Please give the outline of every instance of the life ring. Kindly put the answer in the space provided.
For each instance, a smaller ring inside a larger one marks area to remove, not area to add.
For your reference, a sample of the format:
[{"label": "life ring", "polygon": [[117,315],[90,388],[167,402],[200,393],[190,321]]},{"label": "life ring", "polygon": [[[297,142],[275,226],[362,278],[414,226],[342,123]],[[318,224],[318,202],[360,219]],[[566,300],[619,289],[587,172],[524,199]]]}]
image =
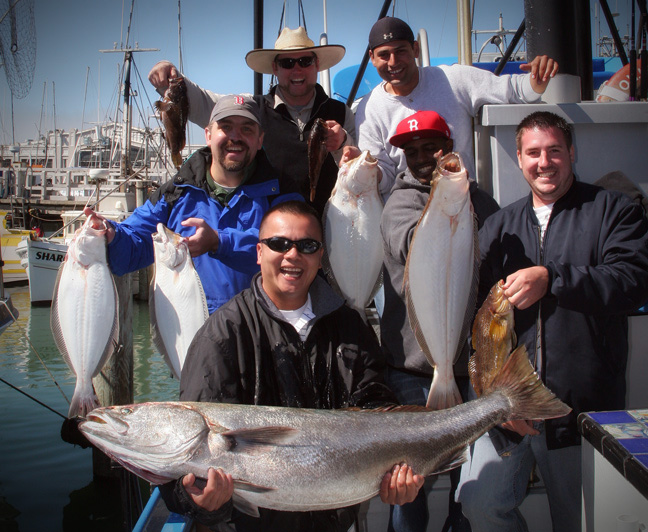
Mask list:
[{"label": "life ring", "polygon": [[[608,80],[603,83],[600,87],[596,98],[596,102],[624,101],[628,101],[630,97],[630,63],[628,63],[620,69]],[[639,93],[640,81],[641,76],[640,72],[641,61],[637,59],[637,94]]]}]

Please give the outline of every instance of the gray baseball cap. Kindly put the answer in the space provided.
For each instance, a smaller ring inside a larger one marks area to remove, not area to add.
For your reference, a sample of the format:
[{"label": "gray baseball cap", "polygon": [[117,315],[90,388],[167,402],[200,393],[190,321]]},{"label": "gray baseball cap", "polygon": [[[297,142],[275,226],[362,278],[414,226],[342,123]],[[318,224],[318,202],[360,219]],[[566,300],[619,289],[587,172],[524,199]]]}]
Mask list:
[{"label": "gray baseball cap", "polygon": [[252,97],[240,95],[230,94],[222,96],[214,106],[210,116],[209,124],[231,116],[242,116],[248,118],[261,125],[260,115],[260,111],[256,102]]}]

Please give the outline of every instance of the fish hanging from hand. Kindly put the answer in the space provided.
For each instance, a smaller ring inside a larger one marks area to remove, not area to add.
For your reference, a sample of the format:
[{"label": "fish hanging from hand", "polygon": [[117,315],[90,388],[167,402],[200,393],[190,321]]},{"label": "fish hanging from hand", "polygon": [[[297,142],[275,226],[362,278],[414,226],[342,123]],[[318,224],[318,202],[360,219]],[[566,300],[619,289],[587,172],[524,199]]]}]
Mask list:
[{"label": "fish hanging from hand", "polygon": [[177,169],[180,167],[183,161],[181,153],[185,146],[186,140],[186,134],[185,132],[189,109],[189,103],[185,81],[183,77],[178,77],[169,79],[169,86],[165,92],[163,99],[155,102],[155,107],[159,110],[165,133],[165,139],[170,150],[173,163]]}]

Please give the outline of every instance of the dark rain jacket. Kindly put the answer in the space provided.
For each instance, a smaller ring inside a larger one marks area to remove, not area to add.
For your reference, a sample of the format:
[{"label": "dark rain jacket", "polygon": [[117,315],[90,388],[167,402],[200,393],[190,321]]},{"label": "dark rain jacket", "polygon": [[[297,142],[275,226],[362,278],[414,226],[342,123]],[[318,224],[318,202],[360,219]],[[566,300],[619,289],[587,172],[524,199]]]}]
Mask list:
[{"label": "dark rain jacket", "polygon": [[[414,231],[429,198],[431,186],[420,183],[408,169],[397,176],[384,209],[381,221],[381,229],[385,254],[383,275],[385,300],[383,316],[381,323],[381,342],[388,365],[402,371],[407,371],[432,377],[433,369],[419,346],[408,320],[405,299],[402,289],[406,261]],[[470,180],[470,199],[480,228],[486,218],[499,209],[497,202],[489,195],[478,187],[476,182]],[[460,376],[467,376],[468,349],[466,345],[465,352],[455,365],[455,375]],[[436,275],[431,271],[430,276]]]},{"label": "dark rain jacket", "polygon": [[[515,309],[514,316],[518,345],[526,345],[529,356],[548,388],[574,410],[566,417],[546,421],[547,446],[551,449],[581,444],[575,420],[580,412],[624,409],[626,389],[625,376],[628,351],[627,316],[648,299],[648,224],[640,206],[621,193],[608,191],[596,186],[575,181],[568,192],[554,204],[542,246],[540,242],[540,229],[530,196],[508,206],[490,217],[479,233],[482,260],[479,300],[483,302],[493,284],[518,270],[536,265],[544,265],[549,273],[548,293],[538,302],[526,310]],[[511,433],[508,441],[491,431],[500,450],[518,439]],[[537,353],[535,338],[539,335],[542,349]]]},{"label": "dark rain jacket", "polygon": [[[371,327],[365,324],[359,314],[347,306],[320,277],[316,277],[310,289],[314,318],[306,340],[302,341],[292,325],[286,322],[262,289],[260,274],[253,280],[252,286],[239,294],[213,314],[197,333],[190,347],[181,376],[180,399],[184,401],[206,401],[261,405],[329,409],[353,406],[370,408],[397,402],[383,381],[382,372],[384,365],[379,345]],[[357,508],[311,512],[280,512],[261,508],[259,520],[243,514],[232,508],[231,501],[216,512],[206,513],[195,506],[184,491],[179,480],[160,487],[170,510],[191,515],[215,529],[230,519],[238,531],[291,531],[336,532],[348,530],[357,512]]]},{"label": "dark rain jacket", "polygon": [[208,146],[195,152],[183,165],[173,180],[166,183],[151,196],[143,206],[139,207],[123,223],[115,224],[115,237],[108,247],[108,260],[112,272],[118,276],[149,266],[155,260],[151,234],[157,231],[157,224],[162,223],[180,235],[187,237],[195,233],[195,228],[181,225],[182,221],[192,217],[204,219],[219,235],[219,245],[217,251],[203,254],[193,258],[194,265],[201,279],[211,313],[237,293],[249,287],[253,275],[259,271],[256,254],[260,221],[266,211],[276,203],[294,199],[303,200],[302,196],[296,193],[289,183],[281,181],[262,150],[257,152],[253,174],[235,193],[225,206],[210,196],[210,189],[206,179],[207,171],[211,164],[212,156]]}]

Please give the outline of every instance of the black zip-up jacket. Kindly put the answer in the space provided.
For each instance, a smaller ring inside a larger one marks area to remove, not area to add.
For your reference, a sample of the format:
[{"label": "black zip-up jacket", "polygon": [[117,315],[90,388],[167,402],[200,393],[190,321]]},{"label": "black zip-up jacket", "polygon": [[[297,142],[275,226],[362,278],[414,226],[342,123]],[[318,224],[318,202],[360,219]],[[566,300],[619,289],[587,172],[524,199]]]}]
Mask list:
[{"label": "black zip-up jacket", "polygon": [[[568,416],[546,421],[547,446],[551,449],[581,444],[576,423],[577,414],[587,411],[624,409],[626,388],[625,377],[628,349],[627,316],[648,300],[648,223],[640,207],[623,194],[574,180],[568,192],[554,204],[541,247],[540,230],[530,196],[508,206],[489,217],[479,234],[482,265],[480,272],[480,303],[484,300],[493,284],[518,270],[536,265],[544,265],[549,273],[548,293],[538,302],[526,310],[515,309],[514,316],[518,345],[525,344],[530,356],[547,387],[574,410]],[[536,357],[536,336],[539,331],[542,347],[541,358]],[[502,449],[506,442],[501,441],[495,445]]]},{"label": "black zip-up jacket", "polygon": [[[374,331],[363,322],[359,314],[345,304],[320,277],[316,277],[310,289],[314,316],[306,340],[302,341],[292,325],[286,322],[261,287],[261,278],[259,273],[254,279],[250,288],[238,294],[214,313],[197,333],[190,347],[181,376],[180,399],[184,401],[204,401],[259,405],[331,409],[352,406],[370,408],[396,403],[394,396],[384,383],[382,376],[384,362]],[[187,495],[179,480],[160,487],[167,505],[172,511],[192,515],[205,524],[217,528],[230,519],[238,531],[301,531],[323,532],[348,530],[357,512],[357,507],[313,512],[282,512],[260,508],[260,519],[245,515],[232,508],[231,501],[215,512],[209,513],[197,508]]]}]

